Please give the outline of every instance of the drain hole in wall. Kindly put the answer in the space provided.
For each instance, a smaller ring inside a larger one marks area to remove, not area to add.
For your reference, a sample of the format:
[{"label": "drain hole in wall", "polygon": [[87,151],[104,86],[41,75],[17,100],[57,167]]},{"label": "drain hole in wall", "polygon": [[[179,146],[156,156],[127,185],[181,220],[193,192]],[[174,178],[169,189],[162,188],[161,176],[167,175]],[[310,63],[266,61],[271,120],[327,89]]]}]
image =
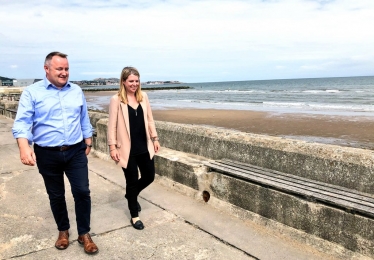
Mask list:
[{"label": "drain hole in wall", "polygon": [[203,200],[206,202],[208,202],[210,198],[210,196],[209,192],[205,191],[203,191],[202,196],[203,196]]}]

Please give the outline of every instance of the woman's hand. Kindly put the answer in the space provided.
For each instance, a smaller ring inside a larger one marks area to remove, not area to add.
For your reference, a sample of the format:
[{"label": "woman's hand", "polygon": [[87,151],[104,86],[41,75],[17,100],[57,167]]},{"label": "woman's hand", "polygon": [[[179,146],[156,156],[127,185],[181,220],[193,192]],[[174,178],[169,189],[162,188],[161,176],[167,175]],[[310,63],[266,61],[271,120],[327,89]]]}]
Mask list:
[{"label": "woman's hand", "polygon": [[153,142],[155,154],[156,153],[160,150],[160,145],[159,141],[155,141]]},{"label": "woman's hand", "polygon": [[119,162],[120,160],[119,153],[117,149],[115,148],[111,150],[110,151],[110,155],[112,159],[116,162]]}]

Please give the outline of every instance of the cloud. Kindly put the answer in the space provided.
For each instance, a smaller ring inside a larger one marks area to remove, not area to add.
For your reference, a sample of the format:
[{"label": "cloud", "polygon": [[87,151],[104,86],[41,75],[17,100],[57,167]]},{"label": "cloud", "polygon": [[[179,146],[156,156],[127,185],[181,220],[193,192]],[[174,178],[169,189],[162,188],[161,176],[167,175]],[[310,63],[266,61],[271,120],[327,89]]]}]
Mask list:
[{"label": "cloud", "polygon": [[[279,77],[298,77],[309,71],[321,71],[321,75],[335,75],[336,71],[330,69],[336,67],[326,65],[330,61],[344,60],[356,64],[353,57],[366,57],[374,60],[374,32],[371,28],[372,20],[374,16],[374,2],[367,0],[354,1],[294,0],[271,1],[251,0],[214,1],[210,0],[150,1],[90,0],[57,1],[41,0],[32,1],[20,0],[16,1],[0,0],[0,25],[2,37],[0,37],[0,69],[14,77],[18,75],[11,73],[39,73],[35,70],[7,70],[11,64],[17,64],[23,68],[40,68],[46,54],[57,49],[68,54],[72,70],[71,77],[77,79],[112,75],[118,77],[120,70],[128,64],[137,67],[143,75],[143,80],[152,80],[156,77],[175,79],[178,75],[182,81],[206,81],[260,79]],[[367,63],[361,63],[360,67],[365,69],[354,71],[359,74],[368,72]],[[338,72],[349,74],[348,66],[341,66],[344,71]],[[228,71],[225,75],[218,71]],[[28,75],[32,78],[39,75]]]},{"label": "cloud", "polygon": [[11,65],[10,68],[15,69],[19,67],[16,65]]},{"label": "cloud", "polygon": [[41,8],[49,7],[58,8],[64,10],[72,8],[79,9],[87,8],[90,9],[98,9],[125,8],[129,7],[134,8],[143,8],[152,6],[159,3],[163,3],[166,1],[159,1],[155,0],[151,1],[135,1],[123,0],[125,1],[117,0],[72,0],[68,1],[60,0],[51,1],[47,0],[36,0],[32,1],[24,0],[11,1],[5,0],[0,0],[0,4],[5,7],[8,6],[15,6],[25,8]]}]

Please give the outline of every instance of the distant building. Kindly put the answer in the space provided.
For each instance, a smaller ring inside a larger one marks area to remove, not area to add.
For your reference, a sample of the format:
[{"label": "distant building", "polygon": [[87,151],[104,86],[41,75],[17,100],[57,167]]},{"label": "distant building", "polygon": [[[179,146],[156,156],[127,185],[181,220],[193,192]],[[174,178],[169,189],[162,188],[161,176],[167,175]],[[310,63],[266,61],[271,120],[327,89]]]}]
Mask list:
[{"label": "distant building", "polygon": [[170,84],[179,84],[182,82],[176,81],[148,81],[144,83],[147,85],[155,85]]},{"label": "distant building", "polygon": [[14,80],[13,81],[13,86],[18,87],[25,87],[42,80],[43,79],[16,79]]},{"label": "distant building", "polygon": [[3,77],[0,76],[0,86],[13,86],[13,79],[9,78]]}]

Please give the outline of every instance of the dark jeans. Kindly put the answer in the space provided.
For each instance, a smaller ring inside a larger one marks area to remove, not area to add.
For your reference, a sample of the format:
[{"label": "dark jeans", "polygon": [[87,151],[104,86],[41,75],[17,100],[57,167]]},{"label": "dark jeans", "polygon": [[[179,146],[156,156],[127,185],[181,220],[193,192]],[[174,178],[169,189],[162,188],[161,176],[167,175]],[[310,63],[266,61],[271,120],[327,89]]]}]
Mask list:
[{"label": "dark jeans", "polygon": [[[128,206],[132,218],[138,217],[137,198],[140,192],[145,188],[152,183],[155,177],[155,173],[154,160],[150,158],[149,152],[146,153],[129,157],[127,168],[122,168],[126,179],[126,197],[128,201]],[[142,177],[138,180],[138,167]]]},{"label": "dark jeans", "polygon": [[40,146],[34,145],[34,151],[36,155],[38,169],[44,180],[45,186],[49,197],[51,209],[59,231],[68,230],[70,227],[65,197],[64,172],[69,180],[75,203],[75,209],[78,234],[81,235],[88,233],[90,230],[90,224],[91,202],[88,175],[88,160],[86,154],[85,155],[86,146],[83,141],[73,146],[68,151],[62,151],[48,150]]}]

